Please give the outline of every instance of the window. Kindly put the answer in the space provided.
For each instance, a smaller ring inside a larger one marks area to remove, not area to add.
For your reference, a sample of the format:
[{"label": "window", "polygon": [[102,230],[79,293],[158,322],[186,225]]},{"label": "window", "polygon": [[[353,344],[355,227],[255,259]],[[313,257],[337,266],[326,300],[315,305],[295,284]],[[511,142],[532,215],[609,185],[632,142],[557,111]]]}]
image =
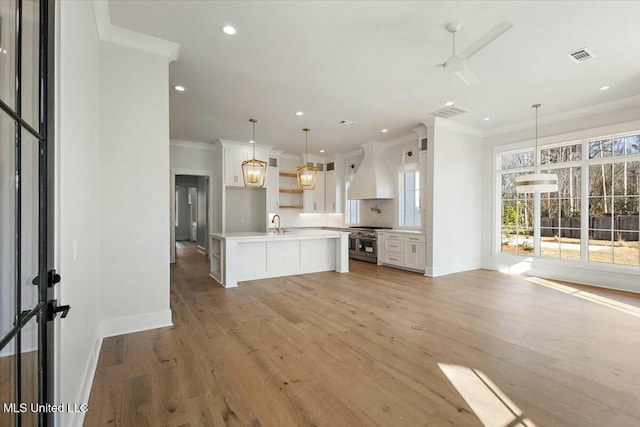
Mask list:
[{"label": "window", "polygon": [[501,228],[501,250],[504,252],[533,254],[533,216],[534,212],[533,197],[529,194],[520,194],[516,192],[515,185],[516,177],[530,172],[523,172],[519,173],[502,174]]},{"label": "window", "polygon": [[398,222],[400,226],[418,228],[421,226],[420,200],[420,176],[419,171],[400,172],[399,220]]},{"label": "window", "polygon": [[[360,200],[349,200],[349,198],[346,202],[345,217],[345,224],[359,224],[360,220]],[[345,190],[345,194],[348,194],[348,190],[351,182],[349,178],[346,182]]]},{"label": "window", "polygon": [[360,200],[347,200],[346,207],[346,216],[345,220],[347,224],[358,224],[360,221]]},{"label": "window", "polygon": [[575,166],[565,167],[543,170],[542,173],[554,173],[558,175],[558,191],[551,193],[541,193],[540,198],[540,256],[581,260],[581,166]]},{"label": "window", "polygon": [[[501,251],[522,254],[533,254],[546,257],[635,266],[640,266],[640,251],[638,243],[640,239],[640,134],[633,134],[564,144],[540,149],[539,154],[542,173],[557,173],[559,182],[558,192],[535,194],[516,194],[515,189],[515,179],[519,174],[533,173],[533,151],[529,149],[498,154],[498,181],[501,187],[499,198],[501,214]],[[537,224],[533,222],[533,218],[538,218]]]}]

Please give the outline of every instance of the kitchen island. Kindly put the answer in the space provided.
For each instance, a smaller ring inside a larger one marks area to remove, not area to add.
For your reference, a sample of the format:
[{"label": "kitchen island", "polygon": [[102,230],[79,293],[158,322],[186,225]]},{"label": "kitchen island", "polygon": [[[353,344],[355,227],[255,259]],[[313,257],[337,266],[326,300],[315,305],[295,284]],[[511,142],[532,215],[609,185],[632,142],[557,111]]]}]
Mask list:
[{"label": "kitchen island", "polygon": [[210,233],[211,265],[210,276],[226,288],[235,287],[241,281],[334,270],[341,273],[348,272],[348,239],[349,233],[340,231],[318,230],[297,230],[279,234],[272,232],[266,233],[250,232]]}]

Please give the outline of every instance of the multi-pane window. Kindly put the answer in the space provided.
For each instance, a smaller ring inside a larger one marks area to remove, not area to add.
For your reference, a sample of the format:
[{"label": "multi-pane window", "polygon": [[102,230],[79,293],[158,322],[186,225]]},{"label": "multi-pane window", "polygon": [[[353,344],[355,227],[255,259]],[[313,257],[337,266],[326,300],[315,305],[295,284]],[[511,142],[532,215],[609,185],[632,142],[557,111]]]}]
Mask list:
[{"label": "multi-pane window", "polygon": [[[542,148],[539,152],[542,173],[554,173],[558,175],[559,189],[555,192],[526,195],[515,192],[515,179],[519,174],[533,173],[533,150],[498,154],[498,178],[501,185],[500,199],[501,215],[501,250],[505,252],[532,254],[549,257],[636,266],[640,266],[640,251],[638,245],[640,238],[640,134],[593,140],[589,140]],[[539,218],[538,224],[533,224],[532,218]]]},{"label": "multi-pane window", "polygon": [[581,178],[582,170],[580,164],[582,157],[582,143],[573,143],[567,145],[545,148],[540,151],[540,162],[543,166],[542,173],[556,174],[558,178],[558,192],[540,193],[540,256],[580,260],[581,256]]},{"label": "multi-pane window", "polygon": [[581,260],[581,255],[581,166],[576,166],[565,167],[545,170],[542,173],[554,173],[558,175],[558,192],[540,193],[540,256]]},{"label": "multi-pane window", "polygon": [[533,237],[533,229],[534,201],[531,194],[521,193],[516,193],[515,182],[517,176],[530,173],[528,172],[520,173],[507,173],[502,175],[501,234],[501,250],[505,252],[531,254],[534,248]]},{"label": "multi-pane window", "polygon": [[516,193],[516,178],[521,175],[533,173],[533,150],[526,150],[518,152],[502,154],[500,158],[500,166],[502,170],[500,175],[501,185],[501,251],[513,253],[532,254],[534,249],[533,234],[533,227],[534,203],[533,198],[530,194]]},{"label": "multi-pane window", "polygon": [[347,200],[346,207],[345,220],[347,224],[359,224],[360,220],[360,200]]},{"label": "multi-pane window", "polygon": [[399,226],[419,228],[421,226],[420,203],[420,175],[419,171],[400,172],[399,222]]}]

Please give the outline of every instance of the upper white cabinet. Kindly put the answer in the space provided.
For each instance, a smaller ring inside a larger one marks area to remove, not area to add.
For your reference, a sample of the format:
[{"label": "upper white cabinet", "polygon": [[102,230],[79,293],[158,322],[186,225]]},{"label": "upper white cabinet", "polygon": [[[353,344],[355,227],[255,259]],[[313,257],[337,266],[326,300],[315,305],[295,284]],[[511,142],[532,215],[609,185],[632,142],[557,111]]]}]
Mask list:
[{"label": "upper white cabinet", "polygon": [[[228,186],[244,186],[242,167],[242,162],[253,158],[253,147],[248,144],[226,142],[222,144],[223,150],[224,180],[224,184]],[[270,147],[256,146],[255,153],[258,160],[268,162]]]},{"label": "upper white cabinet", "polygon": [[[330,213],[334,213],[337,211],[336,200],[336,175],[335,170],[327,170],[325,173],[325,212]],[[326,164],[329,165],[329,163]]]},{"label": "upper white cabinet", "polygon": [[279,163],[278,154],[274,154],[273,149],[272,151],[267,170],[266,184],[267,190],[267,208],[269,213],[275,213],[279,212]]},{"label": "upper white cabinet", "polygon": [[[325,212],[325,172],[319,170],[317,173],[317,178],[314,190],[304,190],[303,195],[303,211],[307,213],[321,213]],[[320,164],[316,165],[320,168]]]}]

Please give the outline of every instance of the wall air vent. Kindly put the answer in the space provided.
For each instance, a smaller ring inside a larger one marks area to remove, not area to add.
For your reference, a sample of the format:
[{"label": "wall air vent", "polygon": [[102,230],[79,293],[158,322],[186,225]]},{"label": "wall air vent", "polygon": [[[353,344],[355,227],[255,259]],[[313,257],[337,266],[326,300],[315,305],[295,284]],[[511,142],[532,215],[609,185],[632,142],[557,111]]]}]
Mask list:
[{"label": "wall air vent", "polygon": [[451,118],[468,112],[468,111],[454,105],[440,109],[430,113],[430,115],[438,117],[447,118]]},{"label": "wall air vent", "polygon": [[568,54],[568,55],[571,59],[577,63],[585,62],[586,61],[595,57],[595,55],[591,51],[586,48],[584,48],[573,52]]},{"label": "wall air vent", "polygon": [[358,123],[356,122],[355,122],[347,120],[341,120],[340,123],[341,125],[346,126],[354,126]]}]

